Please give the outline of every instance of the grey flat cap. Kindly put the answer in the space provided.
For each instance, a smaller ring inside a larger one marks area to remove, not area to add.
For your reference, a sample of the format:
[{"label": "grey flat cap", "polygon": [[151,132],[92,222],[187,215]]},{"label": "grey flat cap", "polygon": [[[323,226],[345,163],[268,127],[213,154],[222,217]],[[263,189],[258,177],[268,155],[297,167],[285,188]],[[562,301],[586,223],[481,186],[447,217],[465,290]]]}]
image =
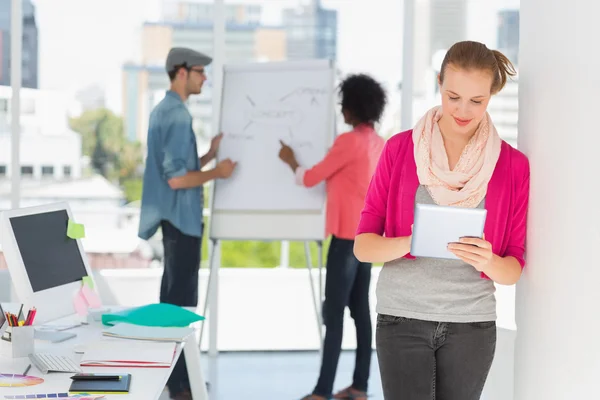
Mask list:
[{"label": "grey flat cap", "polygon": [[176,66],[184,65],[184,63],[187,67],[200,66],[207,66],[212,62],[212,58],[206,55],[191,49],[187,48],[181,48],[177,47],[171,49],[167,57],[166,64],[166,68],[167,72],[173,71]]}]

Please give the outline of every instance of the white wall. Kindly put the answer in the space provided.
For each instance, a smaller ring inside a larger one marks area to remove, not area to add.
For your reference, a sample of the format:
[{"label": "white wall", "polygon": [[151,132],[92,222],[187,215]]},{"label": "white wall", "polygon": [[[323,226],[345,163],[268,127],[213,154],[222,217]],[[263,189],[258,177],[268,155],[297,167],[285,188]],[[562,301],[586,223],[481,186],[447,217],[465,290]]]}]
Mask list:
[{"label": "white wall", "polygon": [[600,185],[598,153],[600,146],[600,135],[597,124],[600,87],[600,54],[598,50],[600,2],[587,0],[521,0],[519,116],[519,146],[529,157],[531,165],[531,193],[527,255],[528,263],[517,291],[517,319],[518,333],[515,354],[515,400],[572,400],[598,398],[598,381],[600,373],[600,348],[596,343],[600,325],[600,303],[598,250],[600,246]]}]

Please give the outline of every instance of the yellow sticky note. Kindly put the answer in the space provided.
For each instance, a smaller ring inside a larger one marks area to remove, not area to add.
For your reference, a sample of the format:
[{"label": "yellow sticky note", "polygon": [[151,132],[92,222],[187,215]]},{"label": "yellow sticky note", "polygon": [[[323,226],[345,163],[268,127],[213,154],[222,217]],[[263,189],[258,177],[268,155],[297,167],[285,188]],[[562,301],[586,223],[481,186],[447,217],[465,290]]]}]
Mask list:
[{"label": "yellow sticky note", "polygon": [[78,224],[70,220],[68,222],[67,232],[67,236],[72,239],[81,239],[85,237],[85,232],[84,225],[82,224]]},{"label": "yellow sticky note", "polygon": [[83,284],[84,286],[88,286],[90,289],[94,289],[94,285],[91,277],[89,276],[84,276],[82,279]]}]

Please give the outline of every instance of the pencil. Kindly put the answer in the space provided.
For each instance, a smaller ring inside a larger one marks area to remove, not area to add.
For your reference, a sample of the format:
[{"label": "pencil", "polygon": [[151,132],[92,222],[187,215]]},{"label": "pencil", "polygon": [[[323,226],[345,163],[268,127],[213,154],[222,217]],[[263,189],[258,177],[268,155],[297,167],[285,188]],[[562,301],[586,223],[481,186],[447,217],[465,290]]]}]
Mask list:
[{"label": "pencil", "polygon": [[22,375],[25,376],[26,376],[29,371],[30,370],[32,365],[30,363]]}]

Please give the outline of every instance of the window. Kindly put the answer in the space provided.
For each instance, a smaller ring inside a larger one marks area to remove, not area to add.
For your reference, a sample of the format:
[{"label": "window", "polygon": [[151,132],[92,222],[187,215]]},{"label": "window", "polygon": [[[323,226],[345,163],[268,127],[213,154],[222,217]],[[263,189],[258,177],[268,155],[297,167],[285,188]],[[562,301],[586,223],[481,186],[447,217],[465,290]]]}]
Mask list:
[{"label": "window", "polygon": [[25,177],[32,177],[33,175],[33,166],[21,166],[21,175]]},{"label": "window", "polygon": [[64,166],[63,169],[63,176],[66,178],[70,178],[71,176],[71,166]]},{"label": "window", "polygon": [[45,178],[49,178],[53,177],[54,173],[54,167],[52,166],[42,166],[42,177]]},{"label": "window", "polygon": [[0,165],[0,177],[5,177],[6,175],[7,169],[6,165]]}]

